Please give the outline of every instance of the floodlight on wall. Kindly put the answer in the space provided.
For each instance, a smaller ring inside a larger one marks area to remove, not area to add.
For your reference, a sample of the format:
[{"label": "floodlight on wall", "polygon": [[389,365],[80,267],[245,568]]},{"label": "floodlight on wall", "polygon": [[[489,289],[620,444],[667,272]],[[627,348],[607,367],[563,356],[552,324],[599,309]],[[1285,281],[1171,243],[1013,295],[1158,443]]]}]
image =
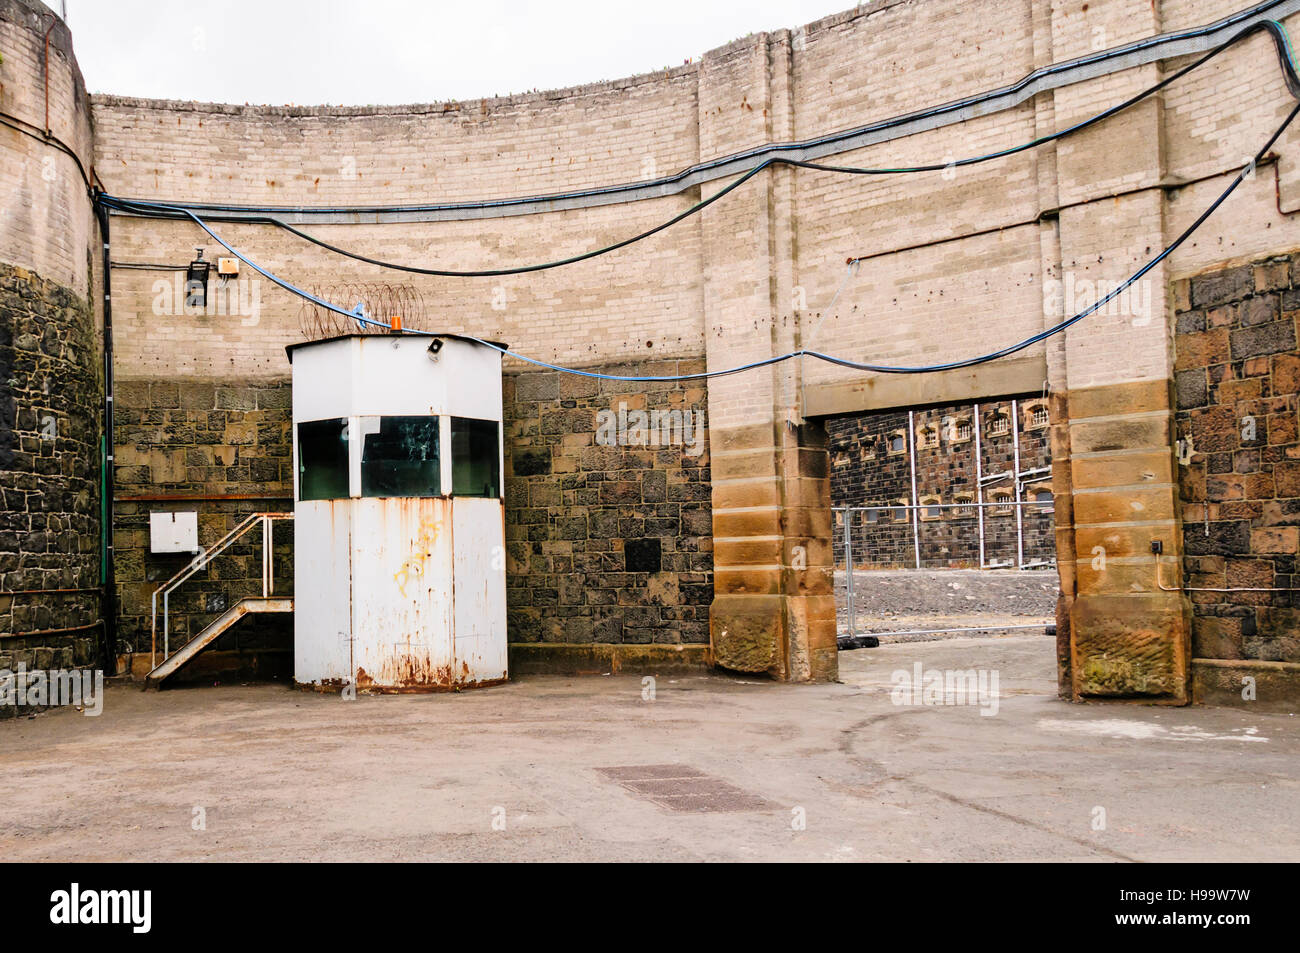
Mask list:
[{"label": "floodlight on wall", "polygon": [[197,258],[188,265],[186,273],[185,292],[185,305],[187,309],[194,308],[202,311],[206,309],[206,293],[211,264],[203,259],[204,249],[196,248]]}]

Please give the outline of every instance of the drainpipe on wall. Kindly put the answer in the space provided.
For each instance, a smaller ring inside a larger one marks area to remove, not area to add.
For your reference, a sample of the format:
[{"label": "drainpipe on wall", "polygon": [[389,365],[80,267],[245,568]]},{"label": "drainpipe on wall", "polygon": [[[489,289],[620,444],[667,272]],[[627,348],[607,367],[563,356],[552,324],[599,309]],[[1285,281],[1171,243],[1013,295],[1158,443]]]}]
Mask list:
[{"label": "drainpipe on wall", "polygon": [[912,523],[914,547],[915,568],[919,570],[921,566],[919,539],[919,518],[916,465],[914,412],[909,410],[908,442],[911,479],[911,501]]},{"label": "drainpipe on wall", "polygon": [[104,382],[103,431],[101,461],[101,489],[102,509],[101,532],[101,578],[103,586],[102,613],[104,622],[101,665],[104,671],[117,673],[117,607],[115,577],[115,552],[113,536],[115,479],[114,474],[115,445],[111,278],[109,213],[107,207],[100,203],[96,191],[95,206],[100,226],[103,262],[103,366]]},{"label": "drainpipe on wall", "polygon": [[49,110],[49,83],[50,73],[49,66],[50,44],[50,34],[59,21],[55,14],[50,12],[51,22],[44,35],[44,51],[43,74],[44,96],[44,132],[47,137],[51,135],[51,130]]},{"label": "drainpipe on wall", "polygon": [[1011,406],[1013,433],[1013,466],[1017,537],[1017,568],[1024,568],[1023,541],[1023,515],[1021,481],[1021,461],[1020,454],[1018,401],[1013,400]]},{"label": "drainpipe on wall", "polygon": [[985,537],[983,483],[982,472],[982,421],[980,403],[975,403],[973,411],[973,422],[975,442],[975,462],[977,497],[977,510],[979,545],[979,567],[982,571],[985,567]]}]

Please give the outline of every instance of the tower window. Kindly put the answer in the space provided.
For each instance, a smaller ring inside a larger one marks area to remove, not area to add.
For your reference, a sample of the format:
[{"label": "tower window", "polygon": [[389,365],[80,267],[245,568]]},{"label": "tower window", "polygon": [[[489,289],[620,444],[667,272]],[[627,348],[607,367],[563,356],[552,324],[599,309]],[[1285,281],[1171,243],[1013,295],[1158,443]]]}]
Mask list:
[{"label": "tower window", "polygon": [[499,497],[501,492],[499,424],[495,421],[453,417],[451,423],[452,467],[453,495],[467,497]]},{"label": "tower window", "polygon": [[435,416],[392,416],[375,418],[363,418],[360,425],[363,436],[361,471],[362,496],[369,498],[408,497],[437,497],[440,493],[439,418]]},{"label": "tower window", "polygon": [[349,498],[349,426],[346,418],[301,422],[297,425],[298,437],[299,501],[345,499]]}]

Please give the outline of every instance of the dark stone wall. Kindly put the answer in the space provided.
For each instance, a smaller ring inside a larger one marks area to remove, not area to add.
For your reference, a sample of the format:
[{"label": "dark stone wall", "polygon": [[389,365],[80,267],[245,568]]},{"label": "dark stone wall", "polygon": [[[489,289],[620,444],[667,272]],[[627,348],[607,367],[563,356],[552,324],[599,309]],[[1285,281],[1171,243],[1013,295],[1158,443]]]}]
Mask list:
[{"label": "dark stone wall", "polygon": [[[908,433],[909,413],[905,410],[836,417],[825,422],[830,440],[832,506],[880,506],[912,502],[911,470],[908,452],[890,453],[890,436]],[[930,427],[938,429],[938,446],[923,447],[915,435],[918,500],[936,499],[943,504],[959,503],[962,493],[975,498],[977,480],[974,433],[966,440],[955,432],[955,421],[968,420],[975,426],[974,405],[956,405],[915,410],[914,430]],[[883,569],[915,566],[911,512],[882,510],[876,518],[864,513],[853,513],[854,563],[856,567]],[[927,568],[979,567],[978,517],[945,506],[937,519],[920,519],[919,531],[922,565]],[[1011,400],[980,403],[982,473],[985,477],[1014,470],[1014,440]],[[1051,454],[1048,427],[1029,424],[1026,411],[1045,402],[1031,394],[1020,400],[1018,415],[1021,472],[1043,469],[1043,473],[1027,480],[1026,499],[1039,485],[1050,487]],[[1054,523],[1051,508],[1024,507],[1022,513],[1024,562],[1046,561],[1055,559]],[[1017,557],[1016,515],[985,509],[985,561],[1014,565]],[[836,514],[835,558],[838,565],[844,565],[844,513]],[[1015,492],[1009,476],[1001,481],[985,481],[985,502],[991,502],[995,491]],[[1008,419],[1008,431],[997,434],[992,423],[999,414]]]},{"label": "dark stone wall", "polygon": [[[708,643],[708,610],[713,598],[711,485],[706,428],[698,456],[687,453],[684,447],[602,446],[597,435],[600,411],[639,410],[706,410],[707,394],[703,383],[623,384],[549,372],[522,372],[505,378],[507,584],[511,642],[581,643]],[[629,376],[688,374],[704,370],[703,361],[666,361],[601,369],[607,373]]]},{"label": "dark stone wall", "polygon": [[[513,642],[632,643],[708,643],[708,607],[712,599],[712,527],[707,430],[698,456],[681,447],[602,446],[595,439],[600,410],[706,409],[704,386],[643,385],[621,386],[559,374],[530,372],[504,376],[509,635]],[[200,545],[210,546],[252,512],[292,511],[291,390],[288,380],[258,383],[119,381],[117,399],[117,503],[114,511],[121,638],[137,651],[149,651],[151,594],[190,560],[190,556],[150,554],[149,513],[156,511],[198,511]],[[188,581],[172,596],[172,646],[184,642],[238,599],[261,593],[260,533],[255,531]],[[292,645],[291,620],[271,616],[242,622],[214,644],[217,650],[283,649]],[[280,524],[275,535],[276,594],[292,595],[292,525]],[[689,373],[704,369],[701,362],[668,362],[611,369],[622,374]]]},{"label": "dark stone wall", "polygon": [[[150,512],[197,511],[200,546],[210,547],[254,512],[292,512],[291,391],[289,380],[242,384],[231,381],[126,381],[116,383],[116,469],[115,537],[119,612],[119,638],[136,651],[149,651],[151,594],[191,560],[189,555],[150,553]],[[242,598],[262,595],[261,529],[256,527],[171,595],[171,645],[181,644]],[[243,621],[215,643],[212,650],[291,648],[292,624],[286,617],[265,616]],[[291,596],[293,591],[292,523],[276,523],[274,569],[276,595]]]},{"label": "dark stone wall", "polygon": [[1185,576],[1189,587],[1218,588],[1288,589],[1281,592],[1189,593],[1193,607],[1193,657],[1300,662],[1300,594],[1297,590],[1297,545],[1300,532],[1300,357],[1297,351],[1297,323],[1300,319],[1300,258],[1293,254],[1202,275],[1176,285],[1176,384],[1178,438],[1191,453],[1187,464],[1180,467]]},{"label": "dark stone wall", "polygon": [[102,632],[99,601],[100,567],[99,416],[102,403],[98,349],[90,303],[72,291],[22,268],[0,264],[0,500],[0,668],[68,669],[96,664]]}]

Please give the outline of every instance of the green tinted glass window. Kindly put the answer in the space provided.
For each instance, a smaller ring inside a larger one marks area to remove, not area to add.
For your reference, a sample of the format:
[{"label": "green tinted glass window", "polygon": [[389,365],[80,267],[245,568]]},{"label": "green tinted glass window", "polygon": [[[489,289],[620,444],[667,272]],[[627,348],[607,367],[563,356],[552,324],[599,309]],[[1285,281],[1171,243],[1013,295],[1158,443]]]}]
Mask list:
[{"label": "green tinted glass window", "polygon": [[501,495],[499,443],[499,423],[494,421],[452,417],[451,423],[453,494],[459,496],[496,498]]},{"label": "green tinted glass window", "polygon": [[349,497],[348,421],[344,418],[318,421],[302,422],[297,425],[298,437],[299,497],[303,501],[341,499]]},{"label": "green tinted glass window", "polygon": [[364,418],[360,426],[364,434],[362,453],[361,477],[363,497],[432,497],[440,495],[439,418],[427,416]]}]

